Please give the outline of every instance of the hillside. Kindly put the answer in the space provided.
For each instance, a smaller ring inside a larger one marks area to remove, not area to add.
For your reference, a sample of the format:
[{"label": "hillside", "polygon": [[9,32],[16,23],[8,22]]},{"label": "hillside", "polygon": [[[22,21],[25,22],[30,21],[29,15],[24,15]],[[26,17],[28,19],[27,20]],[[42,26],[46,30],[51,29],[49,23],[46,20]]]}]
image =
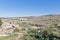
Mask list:
[{"label": "hillside", "polygon": [[[0,40],[60,40],[60,15],[45,15],[43,16],[35,16],[23,17],[19,17],[5,18],[0,18],[1,22],[0,20],[1,27],[0,25]],[[28,37],[29,37],[29,38],[28,39]]]}]

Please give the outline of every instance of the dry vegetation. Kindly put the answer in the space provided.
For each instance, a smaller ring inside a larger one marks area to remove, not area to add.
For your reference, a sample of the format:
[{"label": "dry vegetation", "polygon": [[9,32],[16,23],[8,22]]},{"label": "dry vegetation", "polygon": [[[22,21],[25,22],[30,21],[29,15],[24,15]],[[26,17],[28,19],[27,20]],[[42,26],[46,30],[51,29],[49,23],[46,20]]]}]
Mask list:
[{"label": "dry vegetation", "polygon": [[[0,40],[60,40],[60,18],[59,20],[60,16],[60,15],[47,15],[43,16],[39,16],[35,17],[37,16],[25,17],[13,18],[1,18],[0,23],[1,24],[0,33]],[[4,35],[2,36],[1,36],[3,33]],[[3,36],[5,35],[9,35],[7,36]],[[19,19],[21,18],[22,20]]]}]

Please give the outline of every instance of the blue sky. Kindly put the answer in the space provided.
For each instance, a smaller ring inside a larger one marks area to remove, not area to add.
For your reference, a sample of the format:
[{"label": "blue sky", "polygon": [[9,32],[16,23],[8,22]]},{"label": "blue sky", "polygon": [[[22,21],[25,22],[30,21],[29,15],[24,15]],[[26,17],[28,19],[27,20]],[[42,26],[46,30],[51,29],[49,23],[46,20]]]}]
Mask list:
[{"label": "blue sky", "polygon": [[0,17],[13,17],[26,16],[37,16],[51,14],[60,14],[60,0],[0,0]]}]

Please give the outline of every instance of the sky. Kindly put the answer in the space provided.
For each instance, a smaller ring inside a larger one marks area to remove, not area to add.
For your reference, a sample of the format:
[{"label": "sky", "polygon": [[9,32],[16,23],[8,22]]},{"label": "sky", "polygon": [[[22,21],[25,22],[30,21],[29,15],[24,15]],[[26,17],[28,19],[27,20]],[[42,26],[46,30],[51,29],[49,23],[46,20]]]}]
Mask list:
[{"label": "sky", "polygon": [[60,14],[60,0],[0,0],[0,17],[14,17],[27,16],[38,16],[52,14]]}]

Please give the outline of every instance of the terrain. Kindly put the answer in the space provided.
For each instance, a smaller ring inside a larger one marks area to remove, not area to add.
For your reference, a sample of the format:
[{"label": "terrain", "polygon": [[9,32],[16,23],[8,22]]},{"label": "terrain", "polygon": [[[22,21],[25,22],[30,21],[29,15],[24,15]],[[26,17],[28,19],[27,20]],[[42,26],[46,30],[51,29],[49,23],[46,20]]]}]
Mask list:
[{"label": "terrain", "polygon": [[0,40],[60,40],[60,15],[45,15],[43,16],[36,16],[22,17],[18,17],[6,18],[2,18],[4,17],[0,18]]}]

